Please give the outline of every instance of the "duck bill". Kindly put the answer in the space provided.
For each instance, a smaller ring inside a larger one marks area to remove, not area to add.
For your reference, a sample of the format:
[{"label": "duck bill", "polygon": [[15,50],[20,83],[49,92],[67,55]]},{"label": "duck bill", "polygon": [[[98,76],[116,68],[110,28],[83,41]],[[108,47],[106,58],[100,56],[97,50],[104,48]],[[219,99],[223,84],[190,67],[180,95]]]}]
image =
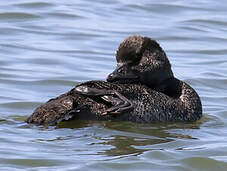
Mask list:
[{"label": "duck bill", "polygon": [[109,82],[114,82],[127,83],[131,83],[138,82],[139,78],[136,74],[136,73],[132,71],[128,65],[123,65],[121,66],[116,68],[112,73],[108,75],[107,80]]}]

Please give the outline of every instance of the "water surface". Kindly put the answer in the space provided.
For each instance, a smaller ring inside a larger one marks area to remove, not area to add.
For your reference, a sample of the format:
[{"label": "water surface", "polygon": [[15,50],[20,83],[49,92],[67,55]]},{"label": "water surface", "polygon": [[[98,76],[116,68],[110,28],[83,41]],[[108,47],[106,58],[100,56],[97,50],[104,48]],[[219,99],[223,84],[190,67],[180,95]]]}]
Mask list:
[{"label": "water surface", "polygon": [[[227,79],[227,18],[227,7],[224,0],[215,1],[209,0],[192,1],[170,0],[159,1],[141,0],[79,0],[75,1],[63,0],[19,0],[15,1],[1,0],[0,5],[0,125],[0,170],[137,170],[202,171],[227,171],[227,91],[226,87]],[[198,92],[202,99],[204,115],[202,119],[197,122],[188,124],[139,124],[124,122],[104,122],[78,121],[63,123],[56,128],[30,125],[23,122],[25,118],[29,116],[36,107],[49,99],[67,91],[80,82],[97,79],[102,80],[114,69],[116,64],[114,55],[119,44],[126,36],[138,34],[156,39],[165,50],[171,62],[175,76],[188,83]]]}]

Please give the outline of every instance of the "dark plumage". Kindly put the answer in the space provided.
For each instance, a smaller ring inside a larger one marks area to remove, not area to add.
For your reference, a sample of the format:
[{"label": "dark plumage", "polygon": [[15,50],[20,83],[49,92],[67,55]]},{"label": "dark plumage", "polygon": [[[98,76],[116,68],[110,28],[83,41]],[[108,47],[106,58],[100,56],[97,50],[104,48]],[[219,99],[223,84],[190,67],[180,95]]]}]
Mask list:
[{"label": "dark plumage", "polygon": [[56,98],[51,100],[37,108],[34,112],[26,121],[29,123],[53,125],[64,120],[73,119],[117,119],[121,120],[146,123],[155,122],[178,121],[194,121],[198,119],[202,116],[202,107],[200,99],[195,90],[185,83],[175,78],[173,75],[169,61],[165,53],[156,41],[146,37],[136,36],[132,36],[125,39],[119,46],[116,57],[118,65],[116,70],[108,76],[107,81],[92,81],[83,83],[77,86],[70,91]]},{"label": "dark plumage", "polygon": [[118,49],[116,57],[117,61],[117,67],[115,71],[108,76],[107,80],[108,82],[129,83],[140,83],[148,86],[148,87],[160,92],[164,92],[165,94],[170,95],[177,96],[176,92],[171,91],[178,91],[173,89],[172,83],[168,81],[175,78],[171,69],[171,65],[164,51],[156,41],[146,37],[136,36],[130,36],[123,41],[120,45]]}]

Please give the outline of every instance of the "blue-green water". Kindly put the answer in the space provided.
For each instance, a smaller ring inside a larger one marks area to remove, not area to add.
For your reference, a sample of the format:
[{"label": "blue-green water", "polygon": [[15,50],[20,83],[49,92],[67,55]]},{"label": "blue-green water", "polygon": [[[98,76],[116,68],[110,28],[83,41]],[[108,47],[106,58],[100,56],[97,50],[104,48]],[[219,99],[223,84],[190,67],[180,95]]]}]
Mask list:
[{"label": "blue-green water", "polygon": [[[0,142],[0,170],[131,170],[143,171],[147,170],[190,171],[227,171],[227,165],[227,63],[227,6],[224,0],[215,1],[209,0],[191,1],[171,0],[155,1],[145,0],[45,0],[19,0],[15,1],[1,0],[0,5]],[[38,105],[69,90],[79,82],[97,79],[104,80],[108,74],[114,69],[116,64],[114,55],[119,44],[126,36],[138,34],[156,39],[165,50],[171,62],[175,76],[190,84],[198,93],[201,97],[203,105],[204,115],[200,121],[190,124],[140,124],[121,122],[105,122],[77,121],[61,125],[57,128],[53,127],[46,128],[26,124],[23,120],[30,115]]]}]

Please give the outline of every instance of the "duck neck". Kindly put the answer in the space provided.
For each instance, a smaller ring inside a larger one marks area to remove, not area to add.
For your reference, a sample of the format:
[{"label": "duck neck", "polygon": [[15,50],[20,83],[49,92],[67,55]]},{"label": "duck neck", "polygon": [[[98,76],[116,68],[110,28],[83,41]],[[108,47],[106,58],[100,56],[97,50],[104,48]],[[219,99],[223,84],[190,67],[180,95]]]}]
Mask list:
[{"label": "duck neck", "polygon": [[174,77],[169,78],[164,80],[159,84],[154,86],[153,89],[157,91],[161,92],[169,96],[174,98],[178,98],[181,94],[181,90],[180,81]]}]

